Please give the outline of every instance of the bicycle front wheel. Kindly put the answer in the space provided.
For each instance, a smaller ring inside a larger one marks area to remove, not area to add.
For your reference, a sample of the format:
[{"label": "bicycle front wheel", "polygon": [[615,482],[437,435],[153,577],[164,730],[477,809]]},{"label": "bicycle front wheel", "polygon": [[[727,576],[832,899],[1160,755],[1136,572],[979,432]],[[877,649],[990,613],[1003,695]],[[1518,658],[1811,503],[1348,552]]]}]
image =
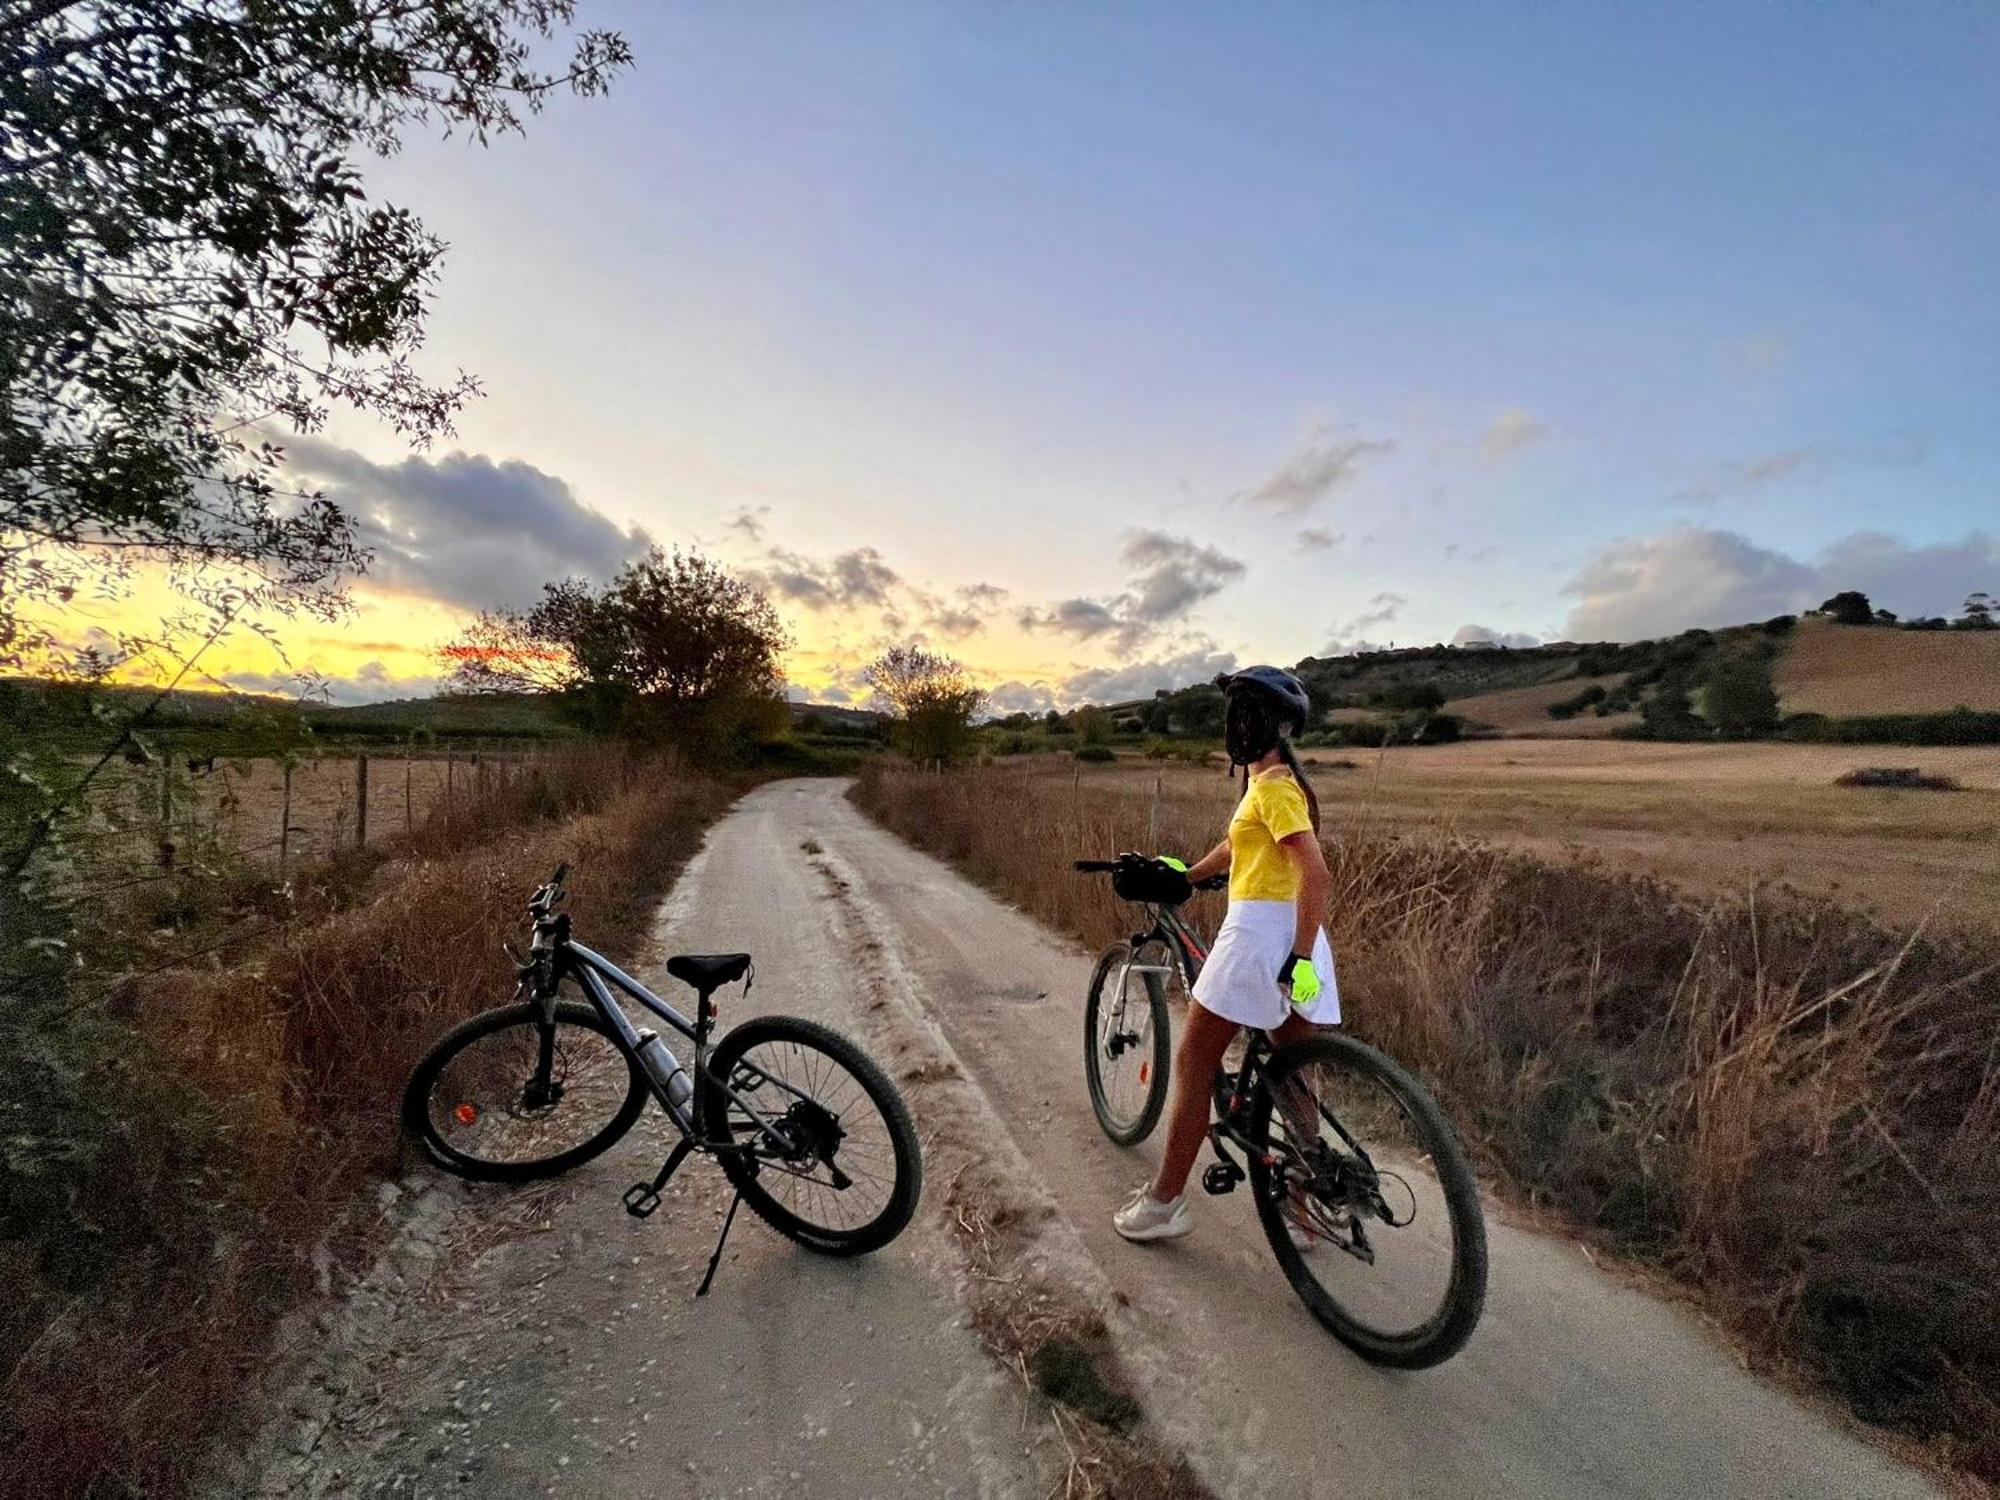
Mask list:
[{"label": "bicycle front wheel", "polygon": [[539,1003],[524,1002],[481,1013],[447,1032],[419,1064],[406,1087],[403,1105],[404,1126],[434,1163],[453,1174],[473,1180],[521,1182],[556,1175],[598,1156],[625,1134],[644,1109],[649,1093],[642,1071],[621,1049],[606,1023],[592,1007],[578,1002],[559,1002],[549,1024]]},{"label": "bicycle front wheel", "polygon": [[845,1257],[874,1251],[893,1240],[912,1218],[920,1195],[922,1170],[919,1142],[905,1102],[881,1069],[849,1039],[815,1021],[764,1015],[733,1029],[714,1050],[700,1079],[706,1135],[729,1180],[750,1207],[779,1233],[816,1252]]},{"label": "bicycle front wheel", "polygon": [[1487,1273],[1486,1239],[1475,1179],[1450,1124],[1420,1084],[1385,1054],[1341,1033],[1324,1032],[1276,1051],[1251,1102],[1249,1172],[1260,1219],[1285,1276],[1314,1316],[1340,1340],[1372,1363],[1420,1369],[1442,1363],[1464,1346],[1483,1310]]},{"label": "bicycle front wheel", "polygon": [[1084,1056],[1087,1086],[1094,1113],[1107,1136],[1120,1146],[1131,1146],[1146,1138],[1156,1126],[1167,1097],[1171,1063],[1171,1039],[1164,980],[1157,968],[1172,962],[1163,947],[1119,944],[1104,952],[1091,980],[1084,1018]]}]

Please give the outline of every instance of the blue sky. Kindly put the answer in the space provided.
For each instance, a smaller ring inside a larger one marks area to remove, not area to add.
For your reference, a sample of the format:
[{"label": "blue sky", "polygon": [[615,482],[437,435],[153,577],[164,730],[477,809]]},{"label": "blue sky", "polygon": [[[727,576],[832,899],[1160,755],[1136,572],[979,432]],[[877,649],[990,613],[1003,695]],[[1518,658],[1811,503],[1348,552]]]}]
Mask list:
[{"label": "blue sky", "polygon": [[[585,5],[583,22],[625,30],[639,60],[606,100],[557,102],[528,132],[485,149],[417,141],[370,180],[452,240],[429,357],[482,375],[490,393],[459,424],[465,454],[545,479],[549,504],[608,517],[579,567],[599,566],[605,536],[700,544],[768,583],[795,625],[799,682],[838,694],[879,644],[917,634],[958,654],[1021,703],[1137,689],[1232,658],[1289,660],[1342,643],[1451,639],[1458,630],[1631,636],[1794,608],[1827,582],[1874,588],[1898,609],[1945,610],[1972,586],[2000,590],[2000,87],[2000,11],[1972,6],[1637,7]],[[415,516],[388,434],[336,421],[349,501],[386,518]],[[448,549],[452,514],[426,472],[428,550]],[[459,581],[437,587],[421,615],[492,602]],[[404,598],[423,596],[422,569],[403,568]]]}]

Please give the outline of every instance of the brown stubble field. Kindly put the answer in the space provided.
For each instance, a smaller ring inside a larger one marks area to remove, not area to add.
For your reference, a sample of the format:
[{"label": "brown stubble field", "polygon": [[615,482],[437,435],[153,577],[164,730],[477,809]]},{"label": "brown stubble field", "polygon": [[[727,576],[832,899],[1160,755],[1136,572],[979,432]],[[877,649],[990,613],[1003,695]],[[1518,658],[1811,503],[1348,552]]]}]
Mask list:
[{"label": "brown stubble field", "polygon": [[[1501,740],[1379,751],[1312,751],[1305,758],[1326,813],[1328,831],[1440,832],[1542,855],[1598,861],[1617,871],[1655,876],[1702,896],[1742,895],[1754,887],[1787,887],[1854,906],[1900,927],[1925,921],[2000,928],[2000,748],[1913,749],[1905,747],[1670,744],[1612,740]],[[1223,771],[1123,759],[1116,767],[1083,771],[1140,787],[1187,811],[1211,806],[1218,836],[1233,796]],[[1845,771],[1869,765],[1910,765],[1956,778],[1962,789],[1952,792],[1841,788],[1833,783]],[[1064,762],[1050,761],[1044,774],[1075,778]]]}]

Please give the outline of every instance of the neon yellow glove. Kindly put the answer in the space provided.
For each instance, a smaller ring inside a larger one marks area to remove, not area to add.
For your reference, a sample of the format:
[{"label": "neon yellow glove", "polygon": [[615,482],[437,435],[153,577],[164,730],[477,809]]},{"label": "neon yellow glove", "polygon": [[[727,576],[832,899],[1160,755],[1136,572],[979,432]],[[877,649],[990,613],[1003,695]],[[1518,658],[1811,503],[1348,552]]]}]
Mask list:
[{"label": "neon yellow glove", "polygon": [[1165,866],[1177,872],[1185,874],[1188,869],[1187,863],[1176,857],[1161,855],[1155,857]]},{"label": "neon yellow glove", "polygon": [[1319,977],[1310,957],[1295,954],[1288,961],[1280,976],[1280,986],[1287,990],[1291,1003],[1301,1008],[1310,1006],[1319,997],[1322,987]]}]

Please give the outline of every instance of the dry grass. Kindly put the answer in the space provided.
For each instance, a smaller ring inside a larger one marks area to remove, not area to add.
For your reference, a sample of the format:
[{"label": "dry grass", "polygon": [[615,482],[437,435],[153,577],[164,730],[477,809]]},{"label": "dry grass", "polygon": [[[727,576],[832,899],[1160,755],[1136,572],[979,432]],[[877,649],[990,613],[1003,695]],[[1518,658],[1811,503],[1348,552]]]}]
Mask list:
[{"label": "dry grass", "polygon": [[[1331,827],[1475,837],[1544,856],[1585,854],[1621,869],[1650,873],[1706,896],[1739,895],[1754,883],[1776,883],[1872,910],[1893,923],[1933,920],[2000,928],[2000,749],[1925,749],[1906,752],[1926,774],[1948,774],[1966,790],[1947,798],[1896,789],[1853,790],[1835,786],[1836,777],[1880,759],[1881,747],[1650,744],[1637,741],[1510,741],[1352,753],[1358,768],[1316,779]],[[1158,777],[1167,801],[1207,817],[1228,794],[1220,769],[1206,772],[1128,763],[1093,775],[1149,796]]]},{"label": "dry grass", "polygon": [[[1817,1376],[1867,1419],[1921,1436],[1942,1460],[1991,1480],[2000,1472],[2000,967],[2000,941],[1896,935],[1834,905],[1737,899],[1702,905],[1652,881],[1351,823],[1328,845],[1335,892],[1329,916],[1353,1029],[1422,1071],[1437,1087],[1499,1181],[1523,1199],[1567,1217],[1588,1239],[1653,1264],[1692,1290],[1754,1350]],[[1069,860],[1128,848],[1205,849],[1225,819],[1227,792],[1150,802],[1151,780],[1105,772],[1084,789],[1072,775],[1021,766],[939,777],[888,771],[864,777],[855,799],[876,817],[1060,928],[1097,943],[1130,921],[1102,881],[1067,874]]]},{"label": "dry grass", "polygon": [[1942,712],[1958,705],[1985,711],[2000,710],[2000,631],[1910,631],[1869,627],[1851,627],[1820,620],[1806,620],[1794,631],[1774,678],[1782,706],[1787,713],[1814,712],[1833,717]]},{"label": "dry grass", "polygon": [[656,777],[622,795],[620,765],[580,755],[559,774],[492,790],[446,829],[438,818],[419,828],[394,858],[338,902],[295,891],[253,948],[226,967],[191,965],[127,982],[108,1005],[82,1015],[89,1068],[78,1093],[105,1103],[98,1137],[79,1142],[30,1232],[0,1248],[11,1298],[0,1320],[5,1493],[54,1497],[106,1493],[174,1494],[186,1486],[206,1438],[227,1422],[277,1318],[316,1283],[315,1257],[359,1250],[377,1226],[355,1207],[368,1182],[398,1159],[397,1097],[413,1061],[451,1020],[506,999],[513,977],[497,940],[519,928],[525,894],[561,858],[575,864],[573,907],[593,941],[617,954],[640,937],[654,901],[733,792],[705,779]]},{"label": "dry grass", "polygon": [[1549,717],[1548,708],[1575,696],[1589,686],[1600,686],[1608,690],[1623,681],[1621,674],[1587,678],[1572,678],[1550,683],[1487,693],[1448,702],[1442,711],[1465,718],[1469,730],[1497,732],[1511,737],[1552,738],[1604,738],[1641,722],[1636,710],[1600,717],[1588,710],[1566,721]]}]

